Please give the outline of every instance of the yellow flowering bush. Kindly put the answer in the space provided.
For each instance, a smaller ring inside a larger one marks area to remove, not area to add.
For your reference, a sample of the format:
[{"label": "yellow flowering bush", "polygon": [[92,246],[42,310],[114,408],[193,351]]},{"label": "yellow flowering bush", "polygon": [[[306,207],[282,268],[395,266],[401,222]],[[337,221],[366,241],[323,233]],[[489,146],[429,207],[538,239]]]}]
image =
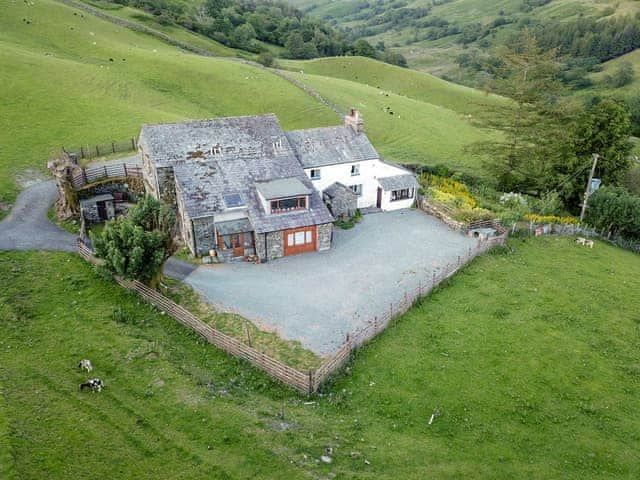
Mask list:
[{"label": "yellow flowering bush", "polygon": [[579,222],[578,218],[571,216],[540,215],[534,214],[525,214],[525,219],[534,223],[542,223],[565,224],[578,224]]},{"label": "yellow flowering bush", "polygon": [[421,177],[421,184],[425,186],[433,199],[451,206],[459,208],[467,208],[472,209],[477,207],[477,203],[473,198],[466,185],[449,178],[440,177],[430,174],[423,174]]}]

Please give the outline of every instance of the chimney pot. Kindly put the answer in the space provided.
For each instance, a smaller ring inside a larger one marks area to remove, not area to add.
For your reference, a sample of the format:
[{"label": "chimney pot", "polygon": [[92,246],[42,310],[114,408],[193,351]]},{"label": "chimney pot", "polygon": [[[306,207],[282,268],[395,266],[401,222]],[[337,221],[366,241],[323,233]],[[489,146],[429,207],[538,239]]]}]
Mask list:
[{"label": "chimney pot", "polygon": [[360,133],[364,132],[364,121],[360,115],[359,111],[353,107],[349,109],[349,114],[345,118],[345,125],[350,126],[356,133]]}]

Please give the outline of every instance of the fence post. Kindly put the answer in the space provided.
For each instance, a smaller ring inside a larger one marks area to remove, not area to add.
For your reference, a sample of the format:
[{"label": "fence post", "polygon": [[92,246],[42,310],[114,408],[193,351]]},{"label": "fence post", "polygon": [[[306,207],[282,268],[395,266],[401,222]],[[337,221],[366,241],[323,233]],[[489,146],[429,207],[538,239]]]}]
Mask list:
[{"label": "fence post", "polygon": [[104,165],[104,175],[107,179],[109,177],[107,169],[107,167],[108,166]]},{"label": "fence post", "polygon": [[115,155],[116,152],[115,147],[115,143],[116,142],[112,141],[112,151]]},{"label": "fence post", "polygon": [[82,146],[80,147],[81,157],[83,160],[85,157],[84,150]]},{"label": "fence post", "polygon": [[96,145],[96,152],[98,158],[100,155],[99,147],[100,146]]},{"label": "fence post", "polygon": [[132,150],[136,150],[136,145],[135,138],[131,138]]},{"label": "fence post", "polygon": [[374,316],[374,331],[377,335],[378,331],[378,323],[377,316]]},{"label": "fence post", "polygon": [[313,370],[310,369],[308,372],[308,393],[309,395],[313,394],[314,388]]},{"label": "fence post", "polygon": [[127,167],[126,163],[123,163],[123,169],[125,178],[126,177],[128,177],[127,171]]},{"label": "fence post", "polygon": [[86,168],[82,168],[82,171],[85,184],[89,183],[88,182],[88,180],[86,172]]}]

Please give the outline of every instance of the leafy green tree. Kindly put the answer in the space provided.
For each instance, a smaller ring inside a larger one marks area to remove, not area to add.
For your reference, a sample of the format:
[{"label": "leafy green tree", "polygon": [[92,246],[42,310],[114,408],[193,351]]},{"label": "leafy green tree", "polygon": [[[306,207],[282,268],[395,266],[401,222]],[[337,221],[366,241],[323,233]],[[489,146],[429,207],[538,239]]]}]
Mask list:
[{"label": "leafy green tree", "polygon": [[304,40],[301,33],[297,31],[290,34],[285,44],[285,47],[288,53],[291,58],[304,58]]},{"label": "leafy green tree", "polygon": [[367,57],[376,58],[376,50],[365,40],[359,40],[354,43],[353,50],[353,54],[359,56],[363,56]]},{"label": "leafy green tree", "polygon": [[255,30],[251,24],[245,23],[236,28],[232,33],[230,37],[231,41],[234,46],[241,48],[246,48],[250,46],[251,41],[256,39],[256,34]]},{"label": "leafy green tree", "polygon": [[632,83],[634,79],[635,74],[633,64],[627,61],[619,63],[616,68],[613,75],[606,77],[607,86],[611,86],[615,88],[621,88]]},{"label": "leafy green tree", "polygon": [[587,210],[585,220],[595,228],[604,234],[619,236],[630,239],[640,239],[640,197],[634,196],[624,189],[619,187],[605,187],[600,189],[591,196],[589,200],[589,206]]},{"label": "leafy green tree", "polygon": [[100,234],[91,236],[96,256],[104,260],[104,267],[112,274],[129,279],[135,279],[155,287],[160,281],[162,274],[162,268],[166,260],[174,252],[173,241],[175,218],[172,211],[165,205],[149,196],[145,196],[132,208],[128,217],[124,217],[108,222]]},{"label": "leafy green tree", "polygon": [[204,3],[204,10],[208,16],[215,18],[219,16],[222,10],[232,4],[232,0],[206,0]]}]

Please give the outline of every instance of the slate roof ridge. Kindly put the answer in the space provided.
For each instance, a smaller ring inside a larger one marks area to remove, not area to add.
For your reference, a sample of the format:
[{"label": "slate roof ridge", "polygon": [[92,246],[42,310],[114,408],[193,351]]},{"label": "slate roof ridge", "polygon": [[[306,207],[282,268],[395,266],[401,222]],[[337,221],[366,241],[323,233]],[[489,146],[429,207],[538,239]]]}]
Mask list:
[{"label": "slate roof ridge", "polygon": [[217,121],[221,121],[233,119],[246,119],[250,118],[273,117],[279,124],[279,119],[275,113],[265,113],[267,114],[246,115],[234,116],[220,117],[216,117],[201,119],[189,119],[166,122],[148,123],[142,123],[141,128],[147,127],[176,125],[180,124],[203,123]]}]

